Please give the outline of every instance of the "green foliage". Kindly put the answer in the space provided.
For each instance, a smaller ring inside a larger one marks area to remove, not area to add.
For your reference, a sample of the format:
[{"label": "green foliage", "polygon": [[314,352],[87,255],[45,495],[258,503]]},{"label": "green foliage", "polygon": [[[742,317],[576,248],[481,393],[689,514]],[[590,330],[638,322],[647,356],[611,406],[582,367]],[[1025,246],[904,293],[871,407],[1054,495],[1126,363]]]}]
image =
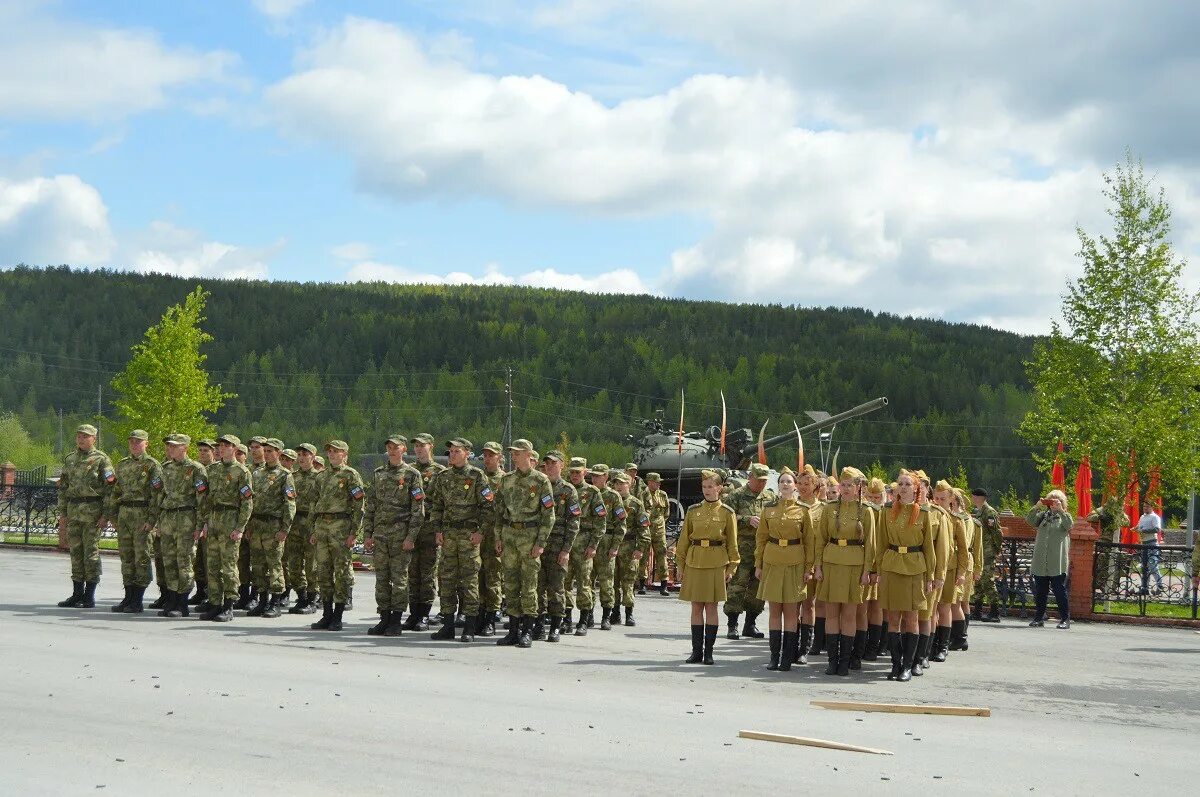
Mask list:
[{"label": "green foliage", "polygon": [[879,478],[887,485],[892,479],[889,473],[877,458],[865,469],[864,473],[868,480]]},{"label": "green foliage", "polygon": [[223,392],[219,386],[209,385],[209,376],[204,367],[206,356],[199,349],[214,338],[200,328],[208,295],[200,286],[187,295],[183,303],[169,306],[159,323],[146,330],[143,341],[132,346],[132,356],[124,370],[113,378],[112,385],[119,395],[113,402],[122,415],[118,427],[122,439],[134,428],[148,430],[153,446],[159,446],[164,435],[174,432],[188,434],[194,439],[213,435],[216,429],[208,417],[221,409],[227,399],[236,398],[235,394]]},{"label": "green foliage", "polygon": [[1069,461],[1076,462],[1086,453],[1098,464],[1114,453],[1123,465],[1135,450],[1138,464],[1160,464],[1166,495],[1186,496],[1198,463],[1195,441],[1199,403],[1193,386],[1200,383],[1196,311],[1200,295],[1184,291],[1180,280],[1183,263],[1173,255],[1169,242],[1170,210],[1161,189],[1155,191],[1140,162],[1128,155],[1125,163],[1103,178],[1114,230],[1097,239],[1078,229],[1084,274],[1070,285],[1063,306],[1064,329],[1055,321],[1050,339],[1037,343],[1027,369],[1034,386],[1034,405],[1019,428],[1023,437],[1047,455],[1038,461],[1048,472],[1059,437],[1067,443]]},{"label": "green foliage", "polygon": [[999,511],[1010,511],[1015,515],[1022,517],[1026,515],[1033,506],[1034,501],[1018,494],[1015,488],[1009,487],[995,497],[995,501],[991,502]]},{"label": "green foliage", "polygon": [[10,461],[20,469],[24,470],[44,465],[55,465],[58,459],[49,445],[34,440],[16,415],[12,413],[0,414],[0,463]]}]

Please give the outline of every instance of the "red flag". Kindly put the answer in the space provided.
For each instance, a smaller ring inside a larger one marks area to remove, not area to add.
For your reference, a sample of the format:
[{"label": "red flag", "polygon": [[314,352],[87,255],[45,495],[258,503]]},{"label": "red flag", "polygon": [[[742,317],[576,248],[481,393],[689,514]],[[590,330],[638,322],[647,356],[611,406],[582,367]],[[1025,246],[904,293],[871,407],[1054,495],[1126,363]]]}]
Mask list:
[{"label": "red flag", "polygon": [[1058,442],[1057,451],[1051,471],[1051,482],[1054,487],[1065,492],[1066,490],[1066,477],[1063,462],[1064,445],[1061,439]]},{"label": "red flag", "polygon": [[1110,454],[1108,457],[1104,482],[1103,501],[1106,502],[1119,494],[1122,480],[1121,472],[1116,457]]},{"label": "red flag", "polygon": [[1128,479],[1125,484],[1124,507],[1125,514],[1130,518],[1130,524],[1122,529],[1122,543],[1126,545],[1139,545],[1140,539],[1136,531],[1136,525],[1140,516],[1140,486],[1136,471],[1136,452],[1131,450],[1128,468]]},{"label": "red flag", "polygon": [[684,433],[684,391],[681,389],[681,408],[680,423],[678,433],[677,451],[682,456]]},{"label": "red flag", "polygon": [[720,442],[719,453],[724,458],[726,451],[727,410],[725,398],[721,390],[722,411],[720,435]]},{"label": "red flag", "polygon": [[1085,454],[1080,463],[1077,473],[1075,488],[1077,503],[1077,517],[1085,517],[1093,510],[1092,499],[1092,475],[1089,457]]}]

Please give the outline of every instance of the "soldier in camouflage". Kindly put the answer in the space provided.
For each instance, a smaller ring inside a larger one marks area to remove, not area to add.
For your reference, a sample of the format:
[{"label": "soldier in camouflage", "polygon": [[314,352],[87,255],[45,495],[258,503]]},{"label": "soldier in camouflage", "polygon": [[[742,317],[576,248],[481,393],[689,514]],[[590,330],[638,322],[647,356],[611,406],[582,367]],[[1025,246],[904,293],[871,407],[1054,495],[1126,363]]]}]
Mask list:
[{"label": "soldier in camouflage", "polygon": [[430,495],[430,522],[443,553],[439,567],[439,594],[443,620],[442,628],[431,636],[436,640],[451,640],[455,634],[455,618],[460,608],[466,617],[460,642],[471,642],[484,621],[479,606],[478,582],[481,562],[479,548],[488,529],[492,524],[495,493],[482,470],[467,462],[473,448],[471,441],[457,436],[447,443],[450,467],[440,472],[435,479]]},{"label": "soldier in camouflage", "polygon": [[71,563],[72,595],[57,605],[66,608],[95,608],[94,595],[101,573],[99,542],[101,532],[107,522],[105,512],[112,509],[111,492],[116,480],[116,472],[109,458],[95,447],[97,429],[89,423],[76,428],[76,449],[64,459],[58,487],[59,535],[68,541]]},{"label": "soldier in camouflage", "polygon": [[593,485],[598,489],[606,509],[607,523],[593,563],[593,568],[598,585],[601,607],[601,630],[611,630],[612,616],[617,605],[615,589],[616,569],[616,559],[625,531],[627,513],[621,496],[608,485],[610,475],[616,475],[606,464],[596,463],[590,470]]},{"label": "soldier in camouflage", "polygon": [[663,596],[669,596],[667,576],[667,552],[666,525],[670,509],[669,498],[661,488],[662,478],[660,474],[653,472],[646,475],[647,493],[643,502],[650,516],[650,542],[647,549],[643,551],[642,574],[643,582],[648,576],[646,558],[651,549],[654,554],[654,579],[659,582],[659,593]]},{"label": "soldier in camouflage", "polygon": [[317,572],[323,605],[322,618],[310,626],[313,630],[342,631],[345,604],[350,588],[351,551],[355,544],[363,523],[365,491],[361,477],[356,470],[345,464],[349,454],[348,443],[334,439],[324,446],[330,466],[320,474],[318,485],[318,495],[314,510],[315,514],[314,531],[317,546]]},{"label": "soldier in camouflage", "polygon": [[[197,543],[193,574],[194,574],[195,592],[189,600],[189,605],[196,605],[198,612],[207,611],[211,606],[208,601],[207,586],[207,536],[201,536]],[[206,438],[197,441],[197,461],[206,468],[217,461],[215,450],[217,445],[214,440]]]},{"label": "soldier in camouflage", "polygon": [[[239,557],[238,561],[240,582],[239,593],[239,599],[235,602],[234,609],[252,611],[257,609],[258,602],[255,591],[255,586],[252,582],[250,535],[244,534],[239,545]],[[267,439],[262,436],[255,436],[250,439],[248,447],[249,460],[246,464],[253,480],[255,472],[264,465],[265,457],[263,446]]]},{"label": "soldier in camouflage", "polygon": [[365,549],[371,553],[376,577],[375,596],[380,622],[367,630],[370,635],[400,636],[402,629],[403,614],[409,603],[408,578],[409,561],[424,522],[426,497],[420,472],[403,461],[408,439],[399,434],[388,437],[385,445],[388,461],[374,470],[367,491],[365,525]]},{"label": "soldier in camouflage", "polygon": [[248,615],[272,619],[280,616],[284,589],[282,558],[284,547],[294,519],[296,508],[296,493],[291,474],[279,464],[280,456],[283,449],[282,440],[270,438],[263,442],[264,465],[252,473],[252,487],[254,498],[254,511],[245,532],[250,539],[252,582],[257,588],[257,607],[248,611]]},{"label": "soldier in camouflage", "polygon": [[209,507],[208,522],[202,537],[208,541],[206,552],[209,559],[206,569],[211,606],[200,614],[201,621],[230,622],[233,618],[233,607],[238,595],[239,584],[238,561],[240,543],[253,510],[254,500],[250,469],[236,460],[236,453],[240,440],[234,434],[220,436],[217,442],[218,461],[206,468],[209,484],[208,503]]},{"label": "soldier in camouflage", "polygon": [[[649,491],[645,482],[639,475],[639,469],[636,463],[630,462],[625,465],[624,470],[630,481],[630,493],[640,501],[644,507],[648,507]],[[646,568],[649,548],[647,546],[638,562],[638,571],[636,575],[636,590],[638,595],[647,595],[646,583],[648,575]]]},{"label": "soldier in camouflage", "polygon": [[607,509],[599,490],[585,481],[584,475],[587,470],[587,460],[581,457],[572,457],[569,464],[569,480],[576,491],[580,508],[579,531],[571,548],[564,588],[564,602],[567,610],[563,626],[564,630],[570,630],[572,602],[579,604],[579,618],[574,627],[574,635],[583,637],[594,623],[594,594],[592,567],[594,558],[606,529]]},{"label": "soldier in camouflage", "polygon": [[208,519],[208,482],[205,468],[187,455],[190,437],[183,434],[171,434],[165,438],[167,458],[163,465],[163,487],[157,525],[154,531],[161,539],[165,573],[166,596],[159,616],[175,618],[189,616],[187,599],[194,577],[193,559],[196,544]]},{"label": "soldier in camouflage", "polygon": [[[1000,623],[999,602],[995,581],[995,563],[1002,546],[1002,532],[998,512],[987,502],[988,494],[986,490],[978,488],[972,491],[973,515],[982,527],[982,549],[983,553],[982,574],[978,582],[975,607],[973,611],[974,618],[983,622]],[[982,616],[982,603],[988,603],[989,613],[986,617]]]},{"label": "soldier in camouflage", "polygon": [[561,451],[550,450],[542,458],[543,471],[551,483],[554,502],[555,522],[542,554],[538,585],[538,612],[532,635],[533,640],[545,639],[550,642],[558,642],[566,608],[565,578],[573,544],[579,532],[581,509],[577,492],[573,485],[561,477],[566,458]]},{"label": "soldier in camouflage", "polygon": [[118,543],[125,594],[124,599],[111,608],[113,612],[139,613],[144,610],[143,595],[151,580],[151,529],[157,524],[158,498],[163,484],[161,467],[157,460],[147,454],[148,432],[138,429],[129,434],[129,454],[116,465],[116,479],[111,494],[111,509],[105,514],[116,520]]},{"label": "soldier in camouflage", "polygon": [[[626,473],[616,472],[612,477],[617,492],[623,500],[625,512],[624,532],[620,539],[616,561],[616,582],[618,586],[618,599],[625,609],[624,626],[636,626],[633,615],[635,584],[643,548],[649,544],[650,518],[641,500],[632,494],[632,481]],[[616,605],[613,610],[610,622],[614,624],[620,622],[620,605]]]},{"label": "soldier in camouflage", "polygon": [[316,571],[316,542],[313,529],[314,519],[313,513],[317,497],[317,473],[315,466],[316,447],[306,442],[296,447],[296,468],[291,472],[296,492],[296,516],[284,550],[286,579],[297,592],[297,602],[287,610],[291,614],[309,614],[316,610],[318,599]]},{"label": "soldier in camouflage", "polygon": [[[290,551],[294,550],[293,541],[299,539],[295,519],[293,518],[292,527],[284,544],[281,556],[281,565],[284,582],[284,589],[279,604],[280,609],[287,609],[290,605],[290,598],[293,587],[290,579],[289,564],[288,558]],[[280,454],[280,466],[292,476],[294,486],[295,478],[296,462],[298,455],[293,448],[284,448]],[[298,502],[299,495],[297,490],[296,498]]]},{"label": "soldier in camouflage", "polygon": [[[404,630],[423,631],[429,629],[429,616],[435,597],[441,549],[437,542],[435,529],[427,522],[418,535],[410,560],[408,577],[410,600],[410,615],[403,625]],[[437,475],[446,468],[442,465],[434,462],[432,457],[433,437],[427,433],[420,433],[412,437],[412,445],[416,461],[415,466],[422,476],[425,493],[431,495]]]},{"label": "soldier in camouflage", "polygon": [[757,530],[763,508],[777,500],[775,493],[766,486],[769,470],[766,465],[755,463],[750,466],[747,484],[734,490],[725,501],[734,511],[737,517],[739,553],[741,560],[728,588],[728,597],[724,605],[728,623],[727,638],[739,639],[737,624],[742,611],[747,615],[740,635],[758,639],[764,638],[764,634],[757,629],[755,620],[763,608],[763,602],[757,598],[759,581],[755,576],[755,550]]},{"label": "soldier in camouflage", "polygon": [[[481,562],[480,575],[480,601],[484,616],[484,622],[477,632],[479,636],[490,637],[495,635],[495,622],[500,619],[500,610],[503,604],[503,571],[501,558],[497,553],[497,530],[494,521],[485,532],[484,539],[480,547]],[[500,462],[503,451],[499,443],[489,440],[483,447],[483,470],[493,492],[497,491],[504,472],[500,466]]]},{"label": "soldier in camouflage", "polygon": [[502,557],[510,618],[509,633],[496,644],[529,648],[532,643],[531,635],[533,619],[537,612],[537,590],[541,558],[554,524],[554,497],[549,478],[533,468],[533,444],[525,439],[517,439],[509,446],[515,470],[503,477],[496,498],[496,521],[501,534],[497,549]]}]

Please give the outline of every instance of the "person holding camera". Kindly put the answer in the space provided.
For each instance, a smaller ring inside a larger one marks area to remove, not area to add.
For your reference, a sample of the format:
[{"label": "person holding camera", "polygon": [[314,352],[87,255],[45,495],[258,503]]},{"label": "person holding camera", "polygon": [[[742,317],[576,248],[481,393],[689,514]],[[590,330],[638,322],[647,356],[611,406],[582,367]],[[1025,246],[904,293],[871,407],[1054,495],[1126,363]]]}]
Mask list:
[{"label": "person holding camera", "polygon": [[1035,618],[1029,623],[1030,627],[1043,627],[1045,618],[1049,591],[1053,589],[1060,616],[1059,629],[1070,629],[1069,607],[1066,584],[1069,556],[1070,535],[1073,519],[1066,509],[1066,497],[1062,491],[1056,489],[1051,491],[1033,507],[1025,518],[1036,530],[1036,535],[1031,570],[1035,586]]}]

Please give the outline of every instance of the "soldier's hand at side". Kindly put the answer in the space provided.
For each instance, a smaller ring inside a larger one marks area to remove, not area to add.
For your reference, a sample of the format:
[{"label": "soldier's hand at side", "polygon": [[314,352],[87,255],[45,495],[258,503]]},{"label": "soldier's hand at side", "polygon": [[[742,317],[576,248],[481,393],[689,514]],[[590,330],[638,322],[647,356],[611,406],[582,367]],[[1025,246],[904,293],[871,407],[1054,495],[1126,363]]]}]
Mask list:
[{"label": "soldier's hand at side", "polygon": [[762,572],[762,568],[758,566],[755,570],[755,578],[757,579],[761,579]]},{"label": "soldier's hand at side", "polygon": [[104,529],[106,524],[106,519],[102,517],[97,520],[97,529]]},{"label": "soldier's hand at side", "polygon": [[566,568],[568,564],[570,555],[569,551],[564,551],[559,554],[557,559],[560,567]]},{"label": "soldier's hand at side", "polygon": [[596,548],[590,547],[585,550],[585,558],[589,560],[595,556],[596,552]]},{"label": "soldier's hand at side", "polygon": [[415,541],[410,539],[406,539],[402,544],[402,549],[406,551],[411,551],[415,549]]},{"label": "soldier's hand at side", "polygon": [[933,586],[935,590],[941,590],[945,584],[944,579],[935,579],[933,582]]},{"label": "soldier's hand at side", "polygon": [[725,573],[725,580],[727,584],[732,578],[734,574],[733,570],[729,568],[726,568]]},{"label": "soldier's hand at side", "polygon": [[960,575],[956,578],[955,582],[956,586],[962,586],[965,582],[965,573],[964,575]]},{"label": "soldier's hand at side", "polygon": [[609,552],[609,557],[610,559],[614,559],[618,554],[618,550],[614,549]]},{"label": "soldier's hand at side", "polygon": [[977,582],[981,580],[982,573],[975,573],[973,579],[976,583]]},{"label": "soldier's hand at side", "polygon": [[144,523],[141,531],[146,532],[150,531],[152,527],[149,523]]},{"label": "soldier's hand at side", "polygon": [[315,533],[309,537],[309,544],[311,545],[315,545],[317,541],[317,538]]},{"label": "soldier's hand at side", "polygon": [[435,532],[435,542],[438,547],[442,547],[444,542],[444,536],[442,532]]},{"label": "soldier's hand at side", "polygon": [[374,541],[373,537],[367,537],[364,542],[364,547],[367,552],[372,552],[374,547]]},{"label": "soldier's hand at side", "polygon": [[880,583],[880,577],[878,573],[870,574],[870,583],[876,585]]},{"label": "soldier's hand at side", "polygon": [[820,566],[815,566],[813,569],[813,581],[819,581],[823,580],[823,574],[822,570]]},{"label": "soldier's hand at side", "polygon": [[748,520],[751,526],[756,529],[759,527],[760,521],[760,516],[750,516]]},{"label": "soldier's hand at side", "polygon": [[274,536],[278,542],[285,542],[288,535],[288,533],[284,531],[280,531]]},{"label": "soldier's hand at side", "polygon": [[535,545],[531,552],[531,558],[536,559],[540,558],[544,551],[544,547],[542,546]]},{"label": "soldier's hand at side", "polygon": [[472,545],[477,547],[481,545],[483,538],[483,534],[480,532],[476,532],[471,534],[469,539]]},{"label": "soldier's hand at side", "polygon": [[350,534],[346,539],[346,548],[353,548],[357,541],[357,534]]}]

